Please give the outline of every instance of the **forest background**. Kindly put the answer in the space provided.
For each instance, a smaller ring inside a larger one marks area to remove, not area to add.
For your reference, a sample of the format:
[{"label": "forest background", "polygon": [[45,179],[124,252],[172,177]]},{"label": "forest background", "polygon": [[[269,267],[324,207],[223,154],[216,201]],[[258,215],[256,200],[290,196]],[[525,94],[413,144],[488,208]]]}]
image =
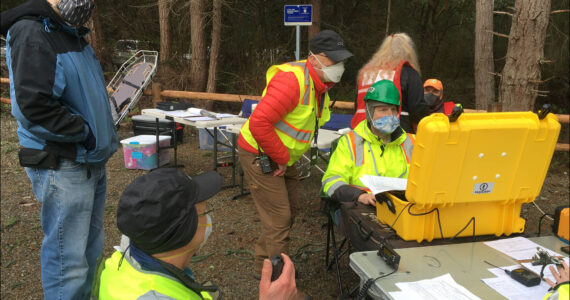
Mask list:
[{"label": "forest background", "polygon": [[[149,41],[152,49],[160,51],[160,62],[153,83],[169,90],[202,91],[259,96],[265,85],[265,72],[270,65],[295,60],[295,28],[283,26],[283,9],[285,4],[312,4],[314,25],[301,28],[301,58],[308,56],[308,37],[323,29],[331,29],[339,33],[355,56],[348,60],[342,81],[330,91],[332,100],[354,101],[356,91],[356,75],[360,67],[367,62],[388,33],[405,32],[414,40],[419,57],[422,79],[438,78],[444,82],[444,99],[461,103],[464,107],[485,109],[504,102],[508,96],[519,103],[523,97],[533,100],[526,110],[550,103],[555,113],[569,114],[569,16],[570,0],[315,0],[309,1],[247,0],[96,0],[97,7],[89,27],[93,30],[88,37],[101,63],[108,82],[118,69],[112,64],[114,48],[119,39]],[[17,158],[19,143],[16,134],[17,123],[10,113],[10,106],[2,103],[0,112],[1,262],[0,299],[41,299],[40,248],[43,235],[40,220],[41,204],[34,198],[29,181]],[[212,280],[220,285],[228,299],[255,299],[258,283],[252,276],[251,254],[260,229],[260,221],[250,196],[231,202],[238,190],[234,188],[222,191],[208,203],[214,209],[215,230],[200,255],[207,258],[192,266],[197,278]],[[312,176],[300,182],[304,195],[303,209],[292,230],[292,246],[296,268],[299,272],[297,285],[316,299],[337,299],[339,295],[335,271],[324,269],[325,218],[319,212],[321,202],[317,195],[320,187],[320,176]],[[108,181],[105,214],[105,257],[109,257],[120,239],[115,212],[125,186],[146,171],[125,169],[122,151],[118,151],[107,164]],[[568,152],[556,151],[541,192],[534,202],[549,214],[558,206],[568,204]],[[186,142],[179,146],[178,157],[189,175],[211,170],[211,152],[200,150],[196,130],[187,130]],[[542,219],[542,212],[530,203],[523,205],[521,216],[526,219],[525,234],[533,236],[542,229],[543,234],[550,233],[551,222]],[[348,257],[343,257],[341,269],[345,289],[359,283],[359,278],[348,265]],[[217,111],[238,112],[240,103],[193,101],[196,106],[208,106]],[[523,88],[522,94],[500,92],[507,76],[514,90]],[[132,129],[126,121],[119,131],[120,139],[132,137]],[[25,1],[1,0],[1,12]],[[564,123],[559,142],[568,144],[568,125]],[[139,108],[151,107],[151,98],[146,96],[139,103]],[[5,83],[2,87],[2,98],[10,97]],[[527,68],[512,68],[516,63],[527,63]],[[9,77],[3,64],[1,77]],[[518,58],[526,54],[533,54],[534,58]],[[530,70],[534,67],[532,75],[517,70]]]},{"label": "forest background", "polygon": [[[267,0],[130,0],[126,1],[96,0],[97,7],[92,21],[88,24],[92,31],[89,38],[109,80],[116,70],[112,63],[113,48],[117,41],[123,39],[149,41],[152,49],[161,51],[157,77],[152,81],[161,83],[163,89],[256,95],[260,95],[265,85],[265,72],[270,65],[295,60],[295,26],[283,26],[284,4],[313,4],[313,26],[301,27],[301,58],[308,56],[308,38],[323,29],[332,29],[343,37],[348,48],[356,55],[348,60],[342,81],[330,91],[332,100],[354,101],[357,71],[371,57],[387,34],[405,31],[414,40],[419,58],[422,79],[437,78],[443,81],[446,100],[460,103],[467,108],[476,108],[476,86],[475,71],[477,33],[486,37],[491,43],[492,53],[483,53],[492,64],[481,72],[491,86],[485,100],[477,108],[487,109],[488,105],[500,100],[501,74],[504,70],[508,55],[509,39],[533,38],[530,31],[518,37],[508,34],[514,29],[513,22],[518,21],[516,10],[537,10],[538,17],[547,15],[544,42],[543,55],[539,55],[539,73],[531,92],[535,109],[544,103],[551,103],[555,113],[568,113],[569,87],[569,0],[514,1],[510,0],[418,0],[402,1],[380,0],[281,1]],[[476,30],[476,18],[491,20],[490,27],[484,30]],[[3,0],[0,5],[2,11],[25,1]],[[224,104],[209,102],[209,108],[225,109]],[[492,6],[486,10],[481,9],[482,5]],[[184,59],[189,53],[193,59]],[[507,104],[502,110],[510,110]]]}]

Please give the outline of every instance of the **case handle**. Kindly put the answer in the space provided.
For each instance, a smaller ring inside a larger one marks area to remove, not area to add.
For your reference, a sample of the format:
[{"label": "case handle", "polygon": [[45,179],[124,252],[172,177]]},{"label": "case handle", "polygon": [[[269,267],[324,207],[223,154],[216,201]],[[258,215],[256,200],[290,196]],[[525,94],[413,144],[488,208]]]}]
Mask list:
[{"label": "case handle", "polygon": [[537,114],[540,120],[544,119],[551,111],[552,106],[549,104],[544,104],[541,109],[538,110]]},{"label": "case handle", "polygon": [[455,122],[464,111],[462,106],[460,105],[462,104],[457,104],[457,105],[453,107],[451,114],[449,116],[449,121],[451,122]]}]

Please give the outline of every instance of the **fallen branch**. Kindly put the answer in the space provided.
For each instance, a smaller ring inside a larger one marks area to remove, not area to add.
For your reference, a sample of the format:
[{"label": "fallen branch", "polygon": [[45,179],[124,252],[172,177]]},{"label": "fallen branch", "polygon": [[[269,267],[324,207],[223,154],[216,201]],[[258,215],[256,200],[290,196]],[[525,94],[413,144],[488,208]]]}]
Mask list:
[{"label": "fallen branch", "polygon": [[494,14],[503,15],[507,15],[513,17],[513,14],[508,12],[498,11],[493,11]]},{"label": "fallen branch", "polygon": [[505,34],[500,33],[488,30],[486,30],[486,32],[491,33],[491,34],[506,38],[510,38],[510,36]]},{"label": "fallen branch", "polygon": [[559,10],[551,11],[551,14],[561,13],[570,12],[570,10],[568,9],[561,9],[563,10]]}]

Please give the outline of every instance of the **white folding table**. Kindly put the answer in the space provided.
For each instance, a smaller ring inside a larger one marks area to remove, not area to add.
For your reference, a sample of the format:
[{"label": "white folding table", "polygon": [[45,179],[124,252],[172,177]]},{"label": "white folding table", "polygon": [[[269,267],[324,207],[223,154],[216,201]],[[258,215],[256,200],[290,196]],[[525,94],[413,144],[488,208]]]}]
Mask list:
[{"label": "white folding table", "polygon": [[[157,132],[158,130],[158,119],[168,119],[176,122],[194,127],[198,129],[206,129],[207,133],[212,135],[213,139],[213,168],[215,171],[219,167],[232,166],[232,183],[224,188],[237,186],[235,181],[236,155],[235,149],[237,140],[236,135],[232,135],[231,145],[225,145],[232,148],[232,162],[230,163],[225,162],[221,164],[218,160],[218,144],[222,143],[218,141],[219,127],[229,126],[233,125],[240,126],[248,120],[240,117],[232,117],[213,120],[208,120],[192,121],[183,117],[169,116],[169,112],[158,109],[143,109],[141,113],[144,115],[155,117],[157,121]],[[174,143],[175,157],[175,165],[177,161],[176,154],[176,143]],[[157,149],[157,153],[159,153],[159,142],[156,143]],[[209,128],[213,128],[213,133],[210,133]]]}]

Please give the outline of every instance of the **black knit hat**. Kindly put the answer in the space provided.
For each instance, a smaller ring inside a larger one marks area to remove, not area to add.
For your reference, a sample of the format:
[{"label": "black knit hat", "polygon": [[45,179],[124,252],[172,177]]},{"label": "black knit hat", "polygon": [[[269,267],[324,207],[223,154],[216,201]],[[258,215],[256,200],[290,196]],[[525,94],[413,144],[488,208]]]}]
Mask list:
[{"label": "black knit hat", "polygon": [[221,178],[219,174],[213,171],[191,178],[174,168],[159,168],[135,179],[132,183],[127,186],[120,199],[117,211],[117,224],[120,231],[127,236],[136,247],[148,254],[156,254],[180,248],[190,242],[196,233],[198,220],[195,204],[214,196],[221,188]]},{"label": "black knit hat", "polygon": [[332,60],[336,62],[340,62],[345,60],[354,55],[346,49],[343,39],[335,32],[331,30],[323,30],[313,37],[311,39],[309,42],[311,53],[317,54],[323,52]]}]

